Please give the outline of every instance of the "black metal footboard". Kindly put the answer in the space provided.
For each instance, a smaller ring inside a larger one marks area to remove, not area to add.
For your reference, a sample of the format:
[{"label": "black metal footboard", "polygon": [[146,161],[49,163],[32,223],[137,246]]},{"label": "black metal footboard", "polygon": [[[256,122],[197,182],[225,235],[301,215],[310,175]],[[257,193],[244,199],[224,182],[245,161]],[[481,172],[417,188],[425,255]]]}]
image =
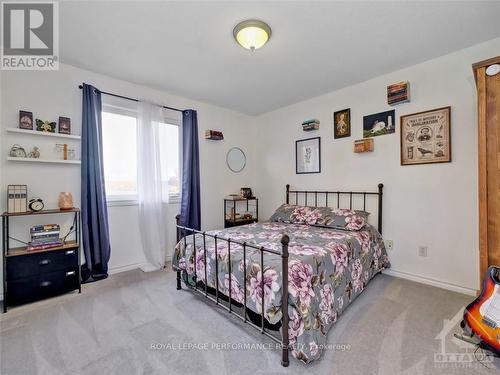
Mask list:
[{"label": "black metal footboard", "polygon": [[[288,259],[289,255],[288,250],[289,238],[285,233],[281,240],[282,248],[281,252],[254,245],[223,238],[190,228],[179,225],[179,215],[176,216],[177,238],[177,243],[183,239],[185,247],[186,245],[188,236],[192,236],[193,240],[194,262],[195,262],[194,273],[194,285],[186,284],[190,287],[218,305],[256,329],[280,345],[282,352],[281,364],[286,368],[289,364],[288,307]],[[274,254],[280,256],[282,260],[282,295],[281,308],[282,312],[281,325],[281,340],[267,331],[265,327],[264,306],[264,295],[265,295],[263,278],[264,272],[264,253]],[[262,300],[261,302],[262,310],[260,314],[260,327],[252,322],[248,317],[247,301],[246,276],[246,257],[247,248],[254,249],[260,251],[260,266],[262,274],[261,289],[262,287]],[[244,283],[243,288],[244,292],[243,303],[243,315],[233,308],[233,302],[231,294],[231,266],[231,244],[236,244],[242,247],[244,265],[243,270]],[[221,296],[219,296],[217,241],[225,241],[228,245],[228,273],[229,291],[228,306],[221,303]],[[215,298],[209,292],[207,273],[207,255],[206,240],[207,236],[213,238],[215,243],[215,273],[216,277]],[[202,235],[203,239],[203,255],[205,278],[204,286],[199,286],[196,271],[196,234]],[[177,273],[176,284],[177,282],[177,289],[181,289],[181,274],[182,270],[174,266],[174,269]]]}]

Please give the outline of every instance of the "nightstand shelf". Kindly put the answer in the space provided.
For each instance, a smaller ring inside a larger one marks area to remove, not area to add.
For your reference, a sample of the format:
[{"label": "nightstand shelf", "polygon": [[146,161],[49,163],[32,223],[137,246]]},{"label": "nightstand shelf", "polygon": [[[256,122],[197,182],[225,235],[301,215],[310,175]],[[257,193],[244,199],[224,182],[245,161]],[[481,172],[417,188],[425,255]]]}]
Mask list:
[{"label": "nightstand shelf", "polygon": [[250,224],[258,222],[258,199],[254,197],[248,198],[239,197],[234,199],[224,199],[224,228],[232,227]]}]

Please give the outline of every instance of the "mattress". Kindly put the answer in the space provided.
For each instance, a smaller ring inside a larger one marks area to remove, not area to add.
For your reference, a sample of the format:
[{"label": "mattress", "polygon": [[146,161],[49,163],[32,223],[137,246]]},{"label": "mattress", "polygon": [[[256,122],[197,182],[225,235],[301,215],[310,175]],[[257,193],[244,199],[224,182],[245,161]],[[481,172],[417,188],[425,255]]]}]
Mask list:
[{"label": "mattress", "polygon": [[[326,348],[326,334],[346,307],[357,297],[376,274],[390,266],[382,237],[374,227],[368,224],[358,231],[349,231],[299,224],[291,224],[276,222],[265,222],[207,232],[218,237],[246,243],[281,252],[281,239],[284,233],[290,237],[288,266],[289,272],[288,298],[289,334],[292,356],[307,363],[320,357],[322,350]],[[257,314],[264,312],[265,319],[271,324],[277,324],[282,318],[281,308],[282,294],[281,256],[277,254],[264,253],[264,270],[261,269],[261,251],[246,247],[246,262],[244,263],[242,246],[231,242],[229,251],[228,242],[218,239],[216,250],[214,237],[206,236],[206,270],[204,260],[205,256],[203,235],[188,236],[177,244],[173,257],[173,269],[182,269],[185,280],[192,280],[195,274],[197,280],[214,289],[218,286],[219,292],[227,296],[231,286],[231,298],[238,303],[243,303],[246,288],[246,307]],[[262,282],[264,286],[264,303],[262,307]],[[216,274],[216,252],[218,273]],[[246,280],[244,280],[244,269],[246,269]]]}]

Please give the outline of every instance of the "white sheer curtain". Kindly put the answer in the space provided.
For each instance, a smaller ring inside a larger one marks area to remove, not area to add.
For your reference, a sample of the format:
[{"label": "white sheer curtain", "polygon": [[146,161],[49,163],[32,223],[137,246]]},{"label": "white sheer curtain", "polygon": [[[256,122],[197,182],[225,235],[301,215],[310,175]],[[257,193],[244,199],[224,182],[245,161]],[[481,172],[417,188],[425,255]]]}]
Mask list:
[{"label": "white sheer curtain", "polygon": [[160,155],[160,127],[164,121],[162,107],[151,103],[140,101],[138,108],[137,139],[138,171],[139,226],[144,254],[147,261],[141,268],[145,272],[156,270],[165,266],[166,246],[167,241],[166,234],[166,223],[164,206],[168,201],[168,194],[163,194]]}]

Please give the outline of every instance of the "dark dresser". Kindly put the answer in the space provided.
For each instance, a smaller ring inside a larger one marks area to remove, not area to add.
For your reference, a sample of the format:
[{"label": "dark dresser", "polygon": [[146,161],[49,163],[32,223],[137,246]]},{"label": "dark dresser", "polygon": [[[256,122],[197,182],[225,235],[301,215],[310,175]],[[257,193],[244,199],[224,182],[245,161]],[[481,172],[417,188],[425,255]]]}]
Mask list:
[{"label": "dark dresser", "polygon": [[[46,210],[37,212],[15,213],[2,213],[2,232],[3,244],[2,248],[3,272],[3,291],[4,295],[3,312],[6,312],[8,307],[39,300],[76,290],[81,291],[80,262],[80,212],[77,208],[69,210]],[[64,245],[42,250],[28,251],[26,247],[10,247],[11,238],[9,233],[10,231],[11,221],[15,221],[15,217],[34,215],[70,214],[74,214],[73,229],[74,233],[71,237],[75,240],[64,241]]]}]

